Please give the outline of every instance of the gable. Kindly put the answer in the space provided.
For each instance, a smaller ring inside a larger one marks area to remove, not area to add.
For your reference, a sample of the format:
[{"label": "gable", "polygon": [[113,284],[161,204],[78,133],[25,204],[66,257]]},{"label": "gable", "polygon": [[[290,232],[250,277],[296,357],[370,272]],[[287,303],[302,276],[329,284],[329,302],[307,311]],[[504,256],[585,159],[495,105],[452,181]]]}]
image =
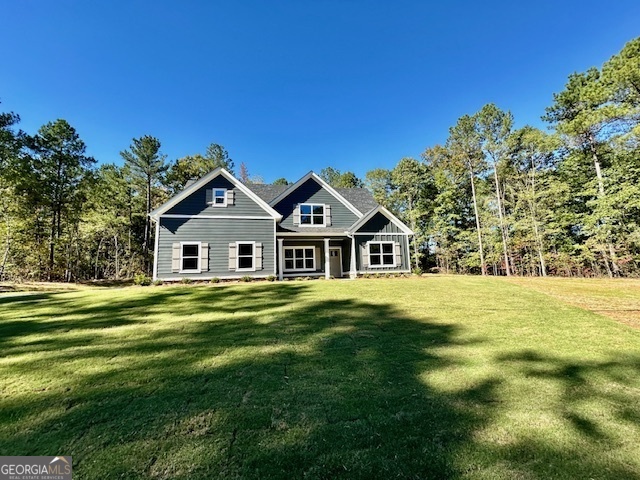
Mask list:
[{"label": "gable", "polygon": [[381,233],[393,233],[413,235],[413,231],[388,210],[381,205],[369,212],[350,227],[350,232]]},{"label": "gable", "polygon": [[[225,170],[221,168],[217,168],[173,197],[150,213],[150,217],[155,220],[162,215],[195,215],[224,217],[235,216],[269,217],[278,220],[282,217],[270,206],[253,192]],[[233,201],[224,206],[217,206],[209,205],[207,201],[207,192],[211,193],[214,188],[226,189],[228,193],[233,194]]]},{"label": "gable", "polygon": [[358,228],[357,232],[378,233],[403,233],[402,229],[383,214],[378,212],[374,215],[366,222],[360,227]]},{"label": "gable", "polygon": [[306,203],[310,203],[331,205],[331,210],[332,228],[347,228],[360,218],[350,210],[340,201],[313,178],[309,178],[274,205],[275,210],[283,216],[282,220],[280,224],[282,228],[299,231],[304,231],[309,229],[309,227],[294,227],[293,222],[293,212],[296,205]]},{"label": "gable", "polygon": [[[190,194],[185,198],[169,209],[165,214],[198,215],[251,216],[260,216],[269,217],[268,213],[254,201],[227,179],[222,176],[217,176]],[[206,190],[220,188],[234,191],[234,204],[226,207],[216,207],[207,204],[206,195]]]}]

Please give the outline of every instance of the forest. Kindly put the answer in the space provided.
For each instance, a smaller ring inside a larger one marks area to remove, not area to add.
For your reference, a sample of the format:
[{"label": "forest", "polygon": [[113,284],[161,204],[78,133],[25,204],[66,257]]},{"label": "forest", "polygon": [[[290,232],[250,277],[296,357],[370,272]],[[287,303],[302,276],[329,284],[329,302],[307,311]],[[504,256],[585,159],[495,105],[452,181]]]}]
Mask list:
[{"label": "forest", "polygon": [[[412,239],[414,271],[484,275],[633,277],[640,275],[640,37],[631,41],[600,67],[570,74],[563,90],[553,94],[551,104],[541,113],[546,129],[525,126],[516,130],[513,115],[493,104],[484,105],[478,112],[462,115],[450,129],[445,143],[426,147],[420,158],[402,158],[393,169],[371,169],[362,180],[351,172],[328,166],[319,173],[333,186],[369,188],[376,200],[397,214],[416,232]],[[86,154],[86,145],[70,123],[61,119],[45,124],[35,133],[21,131],[19,113],[0,113],[0,281],[81,281],[106,279],[119,280],[150,273],[153,262],[153,236],[148,213],[190,182],[221,165],[246,183],[262,183],[261,176],[251,176],[243,162],[237,170],[225,147],[213,142],[203,153],[170,160],[162,153],[160,139],[147,135],[134,139],[121,151],[122,165],[100,163]],[[288,183],[283,177],[273,183]]]}]

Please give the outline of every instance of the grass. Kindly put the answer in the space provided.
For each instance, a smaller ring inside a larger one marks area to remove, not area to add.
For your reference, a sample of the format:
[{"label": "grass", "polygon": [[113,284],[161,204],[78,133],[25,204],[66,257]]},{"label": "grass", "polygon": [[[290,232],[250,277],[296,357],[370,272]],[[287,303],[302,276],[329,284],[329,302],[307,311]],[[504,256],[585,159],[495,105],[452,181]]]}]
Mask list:
[{"label": "grass", "polygon": [[[552,280],[527,286],[496,278],[433,277],[416,279],[299,282],[77,290],[71,292],[0,296],[0,455],[73,455],[74,479],[341,478],[438,478],[511,479],[640,478],[640,330],[560,300],[582,284]],[[637,289],[637,281],[620,288]]]}]

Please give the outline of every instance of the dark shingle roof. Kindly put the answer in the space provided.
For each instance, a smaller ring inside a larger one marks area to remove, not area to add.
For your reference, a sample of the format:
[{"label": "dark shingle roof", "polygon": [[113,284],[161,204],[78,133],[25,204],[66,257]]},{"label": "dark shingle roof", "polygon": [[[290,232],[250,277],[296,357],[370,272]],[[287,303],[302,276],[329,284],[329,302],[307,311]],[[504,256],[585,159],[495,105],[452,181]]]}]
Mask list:
[{"label": "dark shingle roof", "polygon": [[249,184],[245,185],[260,197],[260,198],[268,203],[275,198],[285,190],[289,186],[283,185],[261,184]]},{"label": "dark shingle roof", "polygon": [[378,206],[378,204],[370,192],[364,188],[336,188],[335,190],[353,205],[364,214]]},{"label": "dark shingle roof", "polygon": [[[335,190],[356,208],[364,214],[377,207],[378,205],[369,191],[363,188],[336,188]],[[288,186],[282,185],[251,184],[247,186],[263,200],[269,203],[288,188]]]}]

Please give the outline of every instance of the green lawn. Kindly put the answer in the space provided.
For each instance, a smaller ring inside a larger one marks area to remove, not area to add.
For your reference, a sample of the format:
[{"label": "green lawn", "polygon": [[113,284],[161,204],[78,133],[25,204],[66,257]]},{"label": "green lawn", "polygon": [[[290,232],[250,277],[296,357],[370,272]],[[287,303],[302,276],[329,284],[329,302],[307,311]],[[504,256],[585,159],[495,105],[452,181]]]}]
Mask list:
[{"label": "green lawn", "polygon": [[[495,278],[433,276],[429,278],[261,283],[243,285],[86,289],[66,293],[0,294],[0,455],[73,455],[74,479],[141,478],[194,479],[227,478],[320,478],[627,479],[640,478],[640,330],[565,302],[560,290],[572,288],[575,283],[526,285]],[[640,282],[620,283],[620,290],[637,289]]]}]

